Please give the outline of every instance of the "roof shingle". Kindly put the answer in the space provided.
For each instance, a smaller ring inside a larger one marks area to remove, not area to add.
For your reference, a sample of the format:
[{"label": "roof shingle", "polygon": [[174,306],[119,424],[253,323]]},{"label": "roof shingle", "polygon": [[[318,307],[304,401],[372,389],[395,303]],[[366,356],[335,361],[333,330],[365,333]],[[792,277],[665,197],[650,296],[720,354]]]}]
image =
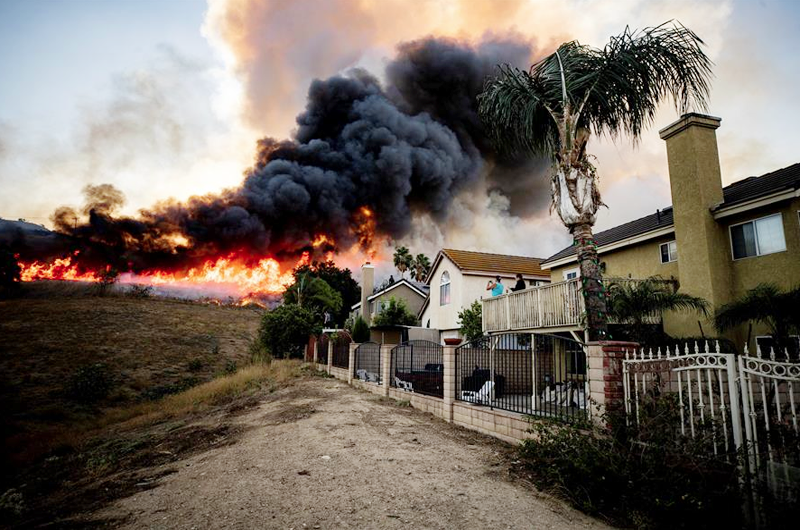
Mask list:
[{"label": "roof shingle", "polygon": [[495,254],[453,249],[443,249],[442,252],[462,270],[486,272],[504,274],[515,274],[520,273],[524,275],[548,277],[550,273],[541,269],[541,258]]}]

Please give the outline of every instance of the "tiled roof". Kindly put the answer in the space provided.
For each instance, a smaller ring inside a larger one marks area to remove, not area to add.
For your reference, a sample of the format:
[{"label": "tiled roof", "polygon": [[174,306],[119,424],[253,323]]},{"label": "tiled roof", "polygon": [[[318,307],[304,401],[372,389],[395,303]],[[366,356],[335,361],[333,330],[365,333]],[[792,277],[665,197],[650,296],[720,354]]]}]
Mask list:
[{"label": "tiled roof", "polygon": [[442,252],[461,270],[506,274],[515,274],[520,273],[524,275],[549,277],[549,271],[542,270],[540,266],[542,259],[540,258],[495,254],[443,248]]},{"label": "tiled roof", "polygon": [[[715,209],[723,208],[743,201],[748,200],[786,189],[800,189],[800,162],[791,166],[757,177],[750,177],[736,182],[723,188],[724,202]],[[610,244],[673,225],[673,213],[671,206],[655,213],[595,234],[595,239],[599,247]],[[575,248],[570,246],[547,258],[541,263],[546,264],[575,254]]]}]

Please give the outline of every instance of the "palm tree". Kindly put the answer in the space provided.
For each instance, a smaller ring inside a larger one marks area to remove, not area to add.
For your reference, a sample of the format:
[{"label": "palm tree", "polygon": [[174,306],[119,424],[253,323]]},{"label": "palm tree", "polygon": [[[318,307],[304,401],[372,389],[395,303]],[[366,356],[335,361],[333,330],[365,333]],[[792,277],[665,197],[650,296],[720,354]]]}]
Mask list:
[{"label": "palm tree", "polygon": [[776,348],[780,352],[785,349],[791,352],[796,348],[790,339],[791,333],[800,333],[800,285],[787,291],[781,291],[775,284],[764,283],[748,291],[744,296],[717,309],[714,320],[715,327],[721,332],[749,322],[756,322],[765,324],[769,329]]},{"label": "palm tree", "polygon": [[552,162],[551,192],[554,208],[573,236],[580,265],[588,328],[592,339],[603,338],[607,326],[606,303],[592,230],[598,208],[603,204],[597,186],[596,169],[585,149],[591,134],[608,134],[612,139],[627,133],[637,142],[644,128],[652,123],[660,102],[671,97],[680,114],[695,106],[705,111],[708,94],[711,62],[701,49],[702,41],[691,31],[678,23],[668,23],[636,32],[627,29],[600,50],[573,41],[562,44],[555,52],[533,65],[527,72],[508,65],[499,66],[499,76],[488,80],[478,100],[480,114],[489,136],[500,151],[548,157]]},{"label": "palm tree", "polygon": [[401,274],[401,279],[406,271],[411,268],[414,262],[414,259],[408,248],[403,246],[403,247],[396,248],[394,255],[394,264],[395,266]]},{"label": "palm tree", "polygon": [[672,284],[657,277],[651,277],[639,282],[618,281],[610,283],[608,290],[609,297],[608,308],[608,315],[618,323],[630,326],[635,340],[646,343],[653,337],[648,332],[648,323],[655,319],[661,319],[666,311],[697,311],[707,316],[709,304],[705,299],[676,291],[672,288]]},{"label": "palm tree", "polygon": [[413,265],[413,277],[416,281],[420,282],[424,281],[430,269],[431,264],[429,258],[423,254],[420,253],[415,257]]}]

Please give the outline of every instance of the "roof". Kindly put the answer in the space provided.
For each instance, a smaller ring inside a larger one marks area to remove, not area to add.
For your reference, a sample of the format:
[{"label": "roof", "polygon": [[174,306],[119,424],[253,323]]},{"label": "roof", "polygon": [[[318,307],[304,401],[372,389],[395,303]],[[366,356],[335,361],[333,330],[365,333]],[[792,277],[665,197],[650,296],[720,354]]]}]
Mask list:
[{"label": "roof", "polygon": [[[792,165],[757,177],[750,177],[733,183],[723,188],[723,202],[714,209],[718,210],[741,202],[747,201],[783,190],[800,189],[800,163]],[[608,245],[673,225],[673,212],[671,206],[655,213],[595,234],[595,240],[599,248]],[[541,264],[547,264],[571,256],[575,254],[575,246],[570,246],[545,259]]]},{"label": "roof", "polygon": [[[367,299],[370,301],[375,299],[401,285],[406,285],[414,292],[423,298],[428,297],[429,286],[427,285],[402,278],[379,290],[374,291]],[[361,306],[361,302],[360,301],[351,306],[351,310],[355,309]]]},{"label": "roof", "polygon": [[533,257],[506,255],[451,249],[442,249],[430,269],[432,273],[441,259],[442,255],[446,255],[461,271],[466,271],[506,275],[519,273],[525,276],[549,277],[549,271],[542,270],[541,265],[542,259]]}]

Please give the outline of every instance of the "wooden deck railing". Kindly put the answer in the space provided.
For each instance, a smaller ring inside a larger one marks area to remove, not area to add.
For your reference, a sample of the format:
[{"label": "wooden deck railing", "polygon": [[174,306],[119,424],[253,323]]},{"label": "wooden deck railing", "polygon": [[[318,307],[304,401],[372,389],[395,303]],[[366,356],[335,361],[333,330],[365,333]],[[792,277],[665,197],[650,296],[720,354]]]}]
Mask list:
[{"label": "wooden deck railing", "polygon": [[[483,331],[488,332],[541,329],[561,329],[568,328],[581,329],[583,325],[584,302],[579,278],[532,288],[482,300],[483,308]],[[620,283],[637,283],[643,280],[609,278],[603,280],[603,284]]]}]

